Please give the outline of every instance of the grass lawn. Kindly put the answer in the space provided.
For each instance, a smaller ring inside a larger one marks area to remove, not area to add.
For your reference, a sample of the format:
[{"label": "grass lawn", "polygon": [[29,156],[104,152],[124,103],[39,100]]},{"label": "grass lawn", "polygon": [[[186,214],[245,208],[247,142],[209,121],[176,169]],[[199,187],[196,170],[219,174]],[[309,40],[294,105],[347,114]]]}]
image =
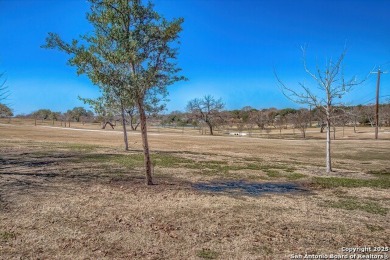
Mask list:
[{"label": "grass lawn", "polygon": [[290,259],[291,254],[343,254],[341,247],[389,246],[390,187],[389,140],[360,140],[342,139],[333,142],[333,160],[335,172],[326,175],[324,164],[324,139],[301,140],[218,136],[212,137],[197,134],[153,130],[149,137],[153,155],[155,185],[146,187],[144,178],[140,134],[129,132],[131,151],[123,152],[122,137],[118,131],[89,131],[16,124],[0,124],[0,259]]}]

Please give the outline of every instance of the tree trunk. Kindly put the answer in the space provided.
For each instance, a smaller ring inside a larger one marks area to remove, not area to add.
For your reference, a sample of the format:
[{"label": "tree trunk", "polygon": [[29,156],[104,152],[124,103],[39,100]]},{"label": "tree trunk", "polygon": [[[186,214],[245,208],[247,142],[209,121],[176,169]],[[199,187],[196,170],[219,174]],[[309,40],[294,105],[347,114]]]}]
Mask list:
[{"label": "tree trunk", "polygon": [[329,117],[327,120],[327,131],[326,150],[326,172],[329,173],[332,171],[331,162],[331,132],[330,134],[331,127],[331,123]]},{"label": "tree trunk", "polygon": [[133,117],[131,117],[130,120],[130,125],[132,130],[135,131],[136,131],[140,123],[138,121],[138,123],[134,125],[133,121]]},{"label": "tree trunk", "polygon": [[153,185],[152,172],[152,164],[150,156],[148,143],[147,134],[146,114],[144,108],[143,100],[139,97],[137,101],[140,117],[140,122],[142,138],[144,153],[144,159],[146,174],[146,184],[149,185]]},{"label": "tree trunk", "polygon": [[113,130],[115,125],[113,124],[109,121],[104,121],[106,122],[102,125],[102,129],[105,129],[108,123],[112,128]]},{"label": "tree trunk", "polygon": [[333,139],[336,140],[336,128],[337,127],[333,126]]},{"label": "tree trunk", "polygon": [[129,149],[128,143],[128,139],[126,125],[125,112],[124,110],[122,100],[121,102],[121,113],[123,129],[124,139],[125,147],[125,151],[128,151]]},{"label": "tree trunk", "polygon": [[213,128],[211,123],[207,121],[206,122],[209,127],[210,131],[210,135],[213,135]]}]

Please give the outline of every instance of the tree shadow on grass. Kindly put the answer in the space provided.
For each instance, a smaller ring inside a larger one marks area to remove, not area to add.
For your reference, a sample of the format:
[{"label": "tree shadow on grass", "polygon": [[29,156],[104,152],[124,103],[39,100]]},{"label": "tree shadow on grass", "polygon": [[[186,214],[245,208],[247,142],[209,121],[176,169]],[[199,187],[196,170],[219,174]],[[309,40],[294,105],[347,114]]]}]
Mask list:
[{"label": "tree shadow on grass", "polygon": [[218,181],[220,182],[202,183],[198,183],[193,185],[194,188],[201,191],[212,193],[218,193],[234,195],[260,196],[266,194],[287,194],[291,193],[295,194],[300,193],[307,193],[308,190],[295,183],[262,183],[256,182],[234,181]]},{"label": "tree shadow on grass", "polygon": [[[72,189],[72,187],[83,187],[83,185],[103,184],[115,188],[124,187],[128,189],[143,189],[146,187],[145,182],[145,177],[142,170],[143,164],[138,162],[143,155],[136,153],[133,157],[126,154],[104,153],[85,153],[72,151],[49,153],[36,152],[36,151],[20,153],[12,151],[8,154],[0,156],[0,197],[1,201],[0,210],[4,210],[4,205],[11,203],[18,195],[34,196],[34,192],[56,192],[56,189]],[[179,188],[183,183],[183,186],[190,187],[182,181],[166,176],[155,176],[157,185],[152,187],[157,191],[162,190],[167,187],[172,188]]]}]

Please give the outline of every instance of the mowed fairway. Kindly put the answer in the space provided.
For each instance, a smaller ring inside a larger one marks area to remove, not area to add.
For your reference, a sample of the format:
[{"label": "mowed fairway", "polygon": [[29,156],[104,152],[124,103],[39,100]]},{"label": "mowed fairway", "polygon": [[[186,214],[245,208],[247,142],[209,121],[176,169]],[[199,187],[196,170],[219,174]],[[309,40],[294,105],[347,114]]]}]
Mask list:
[{"label": "mowed fairway", "polygon": [[[142,147],[140,134],[129,132],[130,152],[123,151],[123,135],[117,130],[82,129],[76,130],[57,127],[0,123],[0,259],[290,259],[291,254],[344,254],[341,247],[389,246],[390,186],[390,139],[373,141],[367,137],[362,140],[344,138],[333,142],[333,164],[335,172],[330,175],[325,174],[325,141],[321,139],[302,140],[199,135],[197,131],[154,129],[148,135],[153,155],[155,186],[144,185]],[[256,194],[246,187],[265,183],[293,185],[297,190]],[[226,184],[239,183],[237,187],[226,189]],[[215,187],[213,192],[198,187]]]}]

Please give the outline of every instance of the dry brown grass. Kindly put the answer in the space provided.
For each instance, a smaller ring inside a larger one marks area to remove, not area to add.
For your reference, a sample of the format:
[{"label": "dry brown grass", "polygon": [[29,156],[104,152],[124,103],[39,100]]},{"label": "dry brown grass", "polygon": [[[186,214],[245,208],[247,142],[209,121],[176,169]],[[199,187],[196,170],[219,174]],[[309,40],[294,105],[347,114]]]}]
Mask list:
[{"label": "dry brown grass", "polygon": [[[144,184],[140,152],[141,146],[139,133],[130,133],[132,151],[123,153],[122,134],[116,131],[82,131],[26,125],[22,122],[15,125],[0,125],[0,258],[5,259],[196,259],[207,258],[228,259],[288,259],[290,254],[312,254],[341,253],[341,247],[354,246],[388,246],[390,198],[388,189],[373,187],[335,187],[326,188],[313,184],[314,177],[324,176],[323,140],[289,140],[229,137],[223,136],[211,137],[186,132],[152,129],[150,141],[156,163],[155,174],[157,185],[149,187]],[[367,171],[389,170],[389,140],[335,140],[334,145],[335,176],[360,180],[369,180],[378,178]],[[244,180],[248,182],[295,182],[307,192],[251,196],[240,193],[211,193],[195,189],[194,184],[222,180]],[[363,207],[347,208],[353,203],[360,203]]]}]

